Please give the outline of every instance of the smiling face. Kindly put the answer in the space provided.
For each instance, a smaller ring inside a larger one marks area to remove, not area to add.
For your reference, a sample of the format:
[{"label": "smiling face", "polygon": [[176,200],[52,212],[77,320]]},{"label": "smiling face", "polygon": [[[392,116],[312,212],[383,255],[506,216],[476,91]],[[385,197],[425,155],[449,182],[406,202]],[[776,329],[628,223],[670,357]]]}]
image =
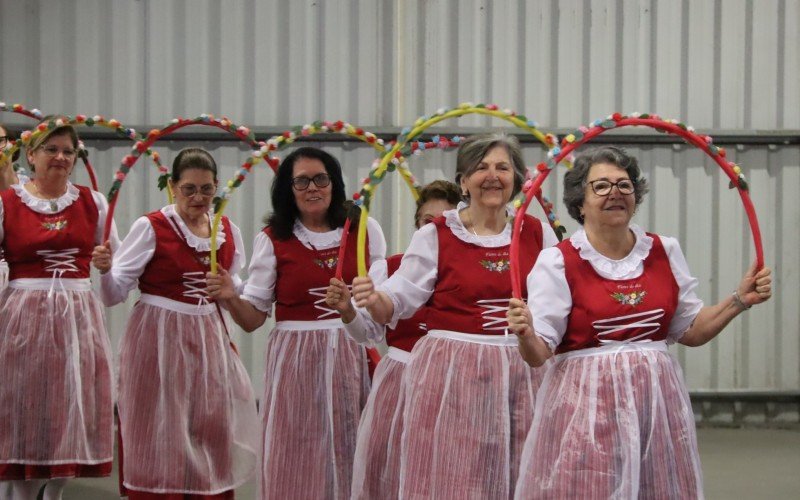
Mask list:
[{"label": "smiling face", "polygon": [[62,181],[65,185],[75,164],[77,157],[77,150],[69,134],[54,134],[33,150],[26,153],[28,162],[33,169],[37,179],[52,179]]},{"label": "smiling face", "polygon": [[[332,193],[332,184],[330,181],[327,186],[322,187],[318,186],[315,182],[311,181],[306,188],[301,190],[294,186],[292,188],[301,221],[305,221],[311,219],[318,219],[325,216],[331,203]],[[301,157],[295,161],[293,166],[292,179],[304,178],[311,179],[320,174],[328,174],[321,160],[311,158]]]},{"label": "smiling face", "polygon": [[614,183],[624,180],[631,181],[628,173],[623,169],[611,163],[597,163],[592,165],[586,178],[585,197],[580,213],[584,216],[584,224],[589,227],[616,226],[623,226],[627,227],[635,211],[635,194],[622,194],[616,186],[611,188],[610,194],[604,196],[596,195],[590,184],[594,181],[604,180]]},{"label": "smiling face", "polygon": [[462,177],[460,181],[461,189],[469,194],[471,205],[477,205],[486,208],[496,208],[505,205],[510,201],[514,186],[514,171],[512,162],[506,149],[502,146],[496,146],[488,151],[482,160],[468,176]]},{"label": "smiling face", "polygon": [[189,221],[198,219],[208,213],[214,195],[216,191],[216,183],[213,172],[205,169],[189,168],[181,172],[179,180],[169,182],[173,192],[177,213],[185,220]]}]

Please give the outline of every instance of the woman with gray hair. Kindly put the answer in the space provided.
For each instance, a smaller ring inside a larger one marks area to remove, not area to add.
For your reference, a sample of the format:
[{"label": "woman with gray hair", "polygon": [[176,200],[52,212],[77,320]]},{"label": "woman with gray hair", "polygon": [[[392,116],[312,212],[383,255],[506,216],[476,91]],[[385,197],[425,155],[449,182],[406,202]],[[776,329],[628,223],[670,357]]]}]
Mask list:
[{"label": "woman with gray hair", "polygon": [[[427,308],[427,334],[415,346],[404,375],[405,406],[400,463],[399,498],[507,498],[513,493],[523,441],[531,423],[534,395],[541,379],[540,371],[529,368],[516,353],[516,337],[507,335],[504,313],[512,290],[509,269],[510,224],[507,203],[521,190],[525,169],[517,139],[501,134],[470,136],[458,149],[456,180],[466,201],[416,231],[397,271],[376,289],[369,277],[354,279],[352,292],[358,306],[365,307],[375,321],[393,327],[399,319],[408,318],[424,304]],[[523,242],[522,273],[529,272],[540,250],[558,242],[553,230],[527,214],[522,233]]]},{"label": "woman with gray hair", "polygon": [[525,446],[515,498],[696,498],[704,496],[692,409],[679,365],[667,351],[667,345],[676,342],[697,347],[713,339],[737,314],[771,297],[770,270],[751,267],[731,294],[716,305],[705,307],[696,294],[697,279],[692,276],[676,239],[645,232],[630,221],[648,188],[635,159],[617,147],[604,147],[581,154],[564,178],[564,200],[571,216],[584,226],[569,239],[542,252],[527,280],[530,291],[527,307],[521,300],[512,299],[508,316],[511,329],[518,335],[521,355],[532,366],[540,366],[556,354],[538,393],[533,425]]}]

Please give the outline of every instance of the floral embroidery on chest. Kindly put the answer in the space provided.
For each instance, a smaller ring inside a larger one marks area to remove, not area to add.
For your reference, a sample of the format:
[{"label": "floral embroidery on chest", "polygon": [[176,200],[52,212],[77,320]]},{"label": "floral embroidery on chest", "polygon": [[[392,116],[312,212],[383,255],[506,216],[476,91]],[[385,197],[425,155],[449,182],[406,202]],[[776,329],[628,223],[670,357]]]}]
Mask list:
[{"label": "floral embroidery on chest", "polygon": [[338,256],[331,256],[329,257],[315,258],[314,263],[319,267],[323,269],[332,269],[336,268],[338,261]]},{"label": "floral embroidery on chest", "polygon": [[66,217],[59,215],[61,216],[47,216],[41,224],[43,229],[50,231],[59,231],[67,227],[69,222]]},{"label": "floral embroidery on chest", "polygon": [[623,305],[629,305],[634,307],[640,304],[644,301],[647,291],[642,288],[641,284],[634,284],[632,285],[618,285],[618,291],[610,294],[613,299]]},{"label": "floral embroidery on chest", "polygon": [[486,252],[486,258],[479,261],[480,265],[485,269],[491,272],[499,272],[497,273],[508,271],[510,267],[510,260],[507,252]]},{"label": "floral embroidery on chest", "polygon": [[210,266],[210,262],[211,262],[210,258],[210,254],[208,255],[199,255],[197,258],[198,262],[205,266]]}]

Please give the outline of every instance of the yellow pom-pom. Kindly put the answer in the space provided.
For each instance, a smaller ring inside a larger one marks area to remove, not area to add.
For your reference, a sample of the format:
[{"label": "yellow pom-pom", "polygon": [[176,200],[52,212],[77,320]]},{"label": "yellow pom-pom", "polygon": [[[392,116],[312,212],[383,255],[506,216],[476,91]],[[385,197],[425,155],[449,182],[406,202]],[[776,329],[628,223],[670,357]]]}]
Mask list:
[{"label": "yellow pom-pom", "polygon": [[522,205],[522,204],[521,200],[517,200],[519,199],[515,200],[513,204],[515,209],[519,209]]},{"label": "yellow pom-pom", "polygon": [[574,134],[568,134],[565,138],[568,143],[572,143],[575,141],[575,137]]},{"label": "yellow pom-pom", "polygon": [[741,174],[741,169],[737,164],[733,169],[734,173],[738,175]]}]

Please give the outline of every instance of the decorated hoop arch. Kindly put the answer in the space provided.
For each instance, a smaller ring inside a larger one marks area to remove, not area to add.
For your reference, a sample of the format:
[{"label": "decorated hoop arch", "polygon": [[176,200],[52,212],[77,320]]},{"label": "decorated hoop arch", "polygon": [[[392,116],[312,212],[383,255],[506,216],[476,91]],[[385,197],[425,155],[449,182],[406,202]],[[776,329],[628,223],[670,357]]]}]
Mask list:
[{"label": "decorated hoop arch", "polygon": [[[216,273],[217,268],[216,249],[216,239],[220,222],[230,196],[241,184],[247,177],[253,166],[262,161],[266,161],[275,172],[281,161],[272,155],[273,152],[280,150],[300,139],[322,134],[339,134],[355,138],[368,144],[381,153],[386,151],[385,142],[375,134],[341,120],[337,121],[319,121],[295,127],[272,137],[263,143],[259,143],[259,149],[254,151],[232,179],[228,181],[218,197],[214,199],[215,207],[215,214],[211,234],[211,251],[210,260],[212,273]],[[418,194],[416,179],[407,168],[400,168],[401,174],[416,200]],[[345,225],[345,236],[349,226],[349,217]],[[340,245],[340,256],[343,256],[344,248]],[[341,268],[337,267],[337,276],[341,276]],[[347,241],[344,236],[342,242]]]},{"label": "decorated hoop arch", "polygon": [[[235,124],[225,117],[219,119],[210,114],[202,114],[198,117],[190,119],[180,117],[172,119],[167,126],[160,129],[152,129],[145,138],[139,138],[132,148],[130,153],[123,158],[120,166],[114,176],[114,180],[107,196],[109,203],[109,213],[105,223],[104,232],[104,240],[109,237],[114,212],[120,189],[130,170],[142,155],[147,153],[155,142],[183,128],[194,125],[207,126],[218,128],[235,136],[252,147],[256,148],[262,146],[256,140],[249,128]],[[169,173],[165,168],[159,179],[159,187],[165,188]],[[213,243],[212,245],[212,255],[215,254]]]},{"label": "decorated hoop arch", "polygon": [[[40,121],[45,117],[42,112],[36,108],[32,109],[28,109],[24,106],[20,104],[14,104],[9,107],[5,102],[0,102],[0,111],[11,112],[15,113]],[[79,141],[78,156],[82,159],[88,174],[93,190],[98,191],[98,185],[95,171],[88,158],[88,154],[82,141]],[[10,160],[11,156],[3,154],[1,158]]]},{"label": "decorated hoop arch", "polygon": [[[431,115],[418,118],[411,127],[407,127],[402,130],[391,149],[387,151],[370,173],[369,177],[365,181],[356,202],[362,208],[358,230],[357,251],[358,272],[359,276],[366,276],[367,270],[365,250],[366,242],[366,223],[369,213],[369,207],[377,186],[383,178],[386,172],[405,165],[402,159],[401,150],[428,128],[444,120],[471,114],[479,114],[496,117],[509,122],[516,126],[530,133],[548,148],[555,147],[556,143],[553,135],[544,133],[537,129],[537,123],[509,109],[500,109],[496,104],[483,104],[463,103],[454,108],[441,108]],[[558,236],[565,231],[557,218],[548,214],[548,219]],[[551,203],[540,200],[544,209],[548,211],[547,204],[552,208]]]},{"label": "decorated hoop arch", "polygon": [[[16,141],[12,146],[0,152],[0,160],[10,160],[14,153],[23,145],[28,146],[33,139],[46,132],[65,125],[94,127],[99,126],[113,130],[120,136],[135,140],[140,137],[134,129],[126,127],[115,119],[107,119],[101,115],[90,117],[80,114],[73,117],[66,115],[61,115],[47,122],[42,122],[33,129],[24,131],[20,135],[20,140]],[[80,155],[85,164],[91,180],[93,189],[98,190],[95,174],[85,150],[83,143],[79,141],[79,148],[84,154]],[[151,157],[160,171],[167,171],[160,163],[158,154],[147,150],[146,154]],[[21,113],[37,118],[42,114],[37,110],[30,110],[31,114]],[[17,107],[22,105],[13,105]]]},{"label": "decorated hoop arch", "polygon": [[[664,119],[654,114],[634,113],[628,116],[615,112],[604,119],[596,120],[589,126],[582,126],[565,136],[560,146],[548,152],[548,160],[537,166],[538,174],[534,180],[526,183],[520,196],[515,202],[518,215],[525,212],[530,202],[531,194],[537,192],[548,175],[556,165],[577,148],[609,130],[629,126],[646,126],[662,132],[679,136],[689,144],[701,150],[719,165],[730,181],[730,185],[738,190],[749,222],[756,254],[756,266],[761,269],[764,262],[762,241],[758,221],[752,201],[749,195],[749,188],[740,166],[727,160],[725,148],[715,146],[710,136],[697,134],[693,128],[673,119]],[[521,298],[521,280],[516,270],[519,269],[521,217],[515,217],[510,252],[510,267],[512,283],[512,293],[515,298]]]}]

